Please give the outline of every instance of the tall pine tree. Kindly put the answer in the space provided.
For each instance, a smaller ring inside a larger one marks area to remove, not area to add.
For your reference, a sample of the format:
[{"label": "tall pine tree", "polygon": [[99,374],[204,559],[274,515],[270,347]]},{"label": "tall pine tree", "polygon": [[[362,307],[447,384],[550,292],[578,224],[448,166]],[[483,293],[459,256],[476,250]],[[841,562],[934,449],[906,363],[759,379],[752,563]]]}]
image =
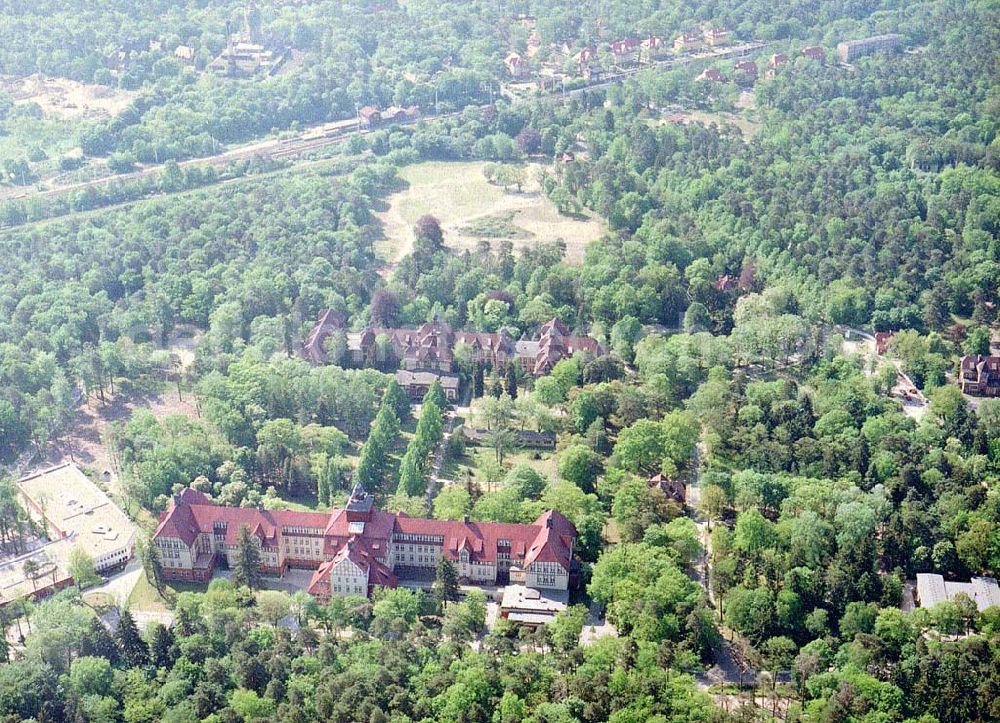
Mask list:
[{"label": "tall pine tree", "polygon": [[128,609],[122,609],[120,620],[115,637],[123,658],[129,667],[140,667],[149,663],[149,651],[147,645],[140,635],[136,624]]},{"label": "tall pine tree", "polygon": [[459,600],[459,583],[457,570],[453,562],[442,555],[437,564],[434,591],[436,597],[443,607],[449,602],[453,602]]},{"label": "tall pine tree", "polygon": [[235,565],[233,572],[233,581],[238,586],[244,586],[252,590],[260,589],[261,583],[261,553],[258,540],[252,535],[248,526],[244,525],[239,529]]}]

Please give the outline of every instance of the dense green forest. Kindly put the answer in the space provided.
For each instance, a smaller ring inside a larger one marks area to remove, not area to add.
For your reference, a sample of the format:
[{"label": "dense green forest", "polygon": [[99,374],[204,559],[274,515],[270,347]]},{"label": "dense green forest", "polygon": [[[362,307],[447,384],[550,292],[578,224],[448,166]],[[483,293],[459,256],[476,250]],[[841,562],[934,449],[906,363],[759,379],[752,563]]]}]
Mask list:
[{"label": "dense green forest", "polygon": [[[209,154],[222,145],[355,115],[359,105],[415,104],[455,115],[368,132],[324,160],[245,167],[224,177],[171,164],[147,187],[50,200],[0,201],[0,323],[0,462],[9,463],[59,437],[75,415],[77,390],[95,406],[116,395],[188,394],[198,413],[158,417],[141,409],[111,424],[106,441],[124,483],[120,496],[148,522],[178,489],[190,484],[224,505],[329,508],[359,482],[386,508],[445,519],[529,522],[556,508],[576,525],[583,585],[553,624],[531,633],[502,621],[487,629],[485,599],[393,590],[330,602],[217,580],[208,588],[166,590],[150,553],[141,554],[148,579],[171,608],[175,625],[141,630],[129,616],[110,634],[72,589],[45,601],[0,609],[9,637],[0,647],[0,718],[13,721],[616,721],[984,721],[1000,719],[1000,607],[980,612],[968,597],[906,612],[915,574],[933,571],[952,581],[1000,574],[1000,401],[968,398],[954,382],[959,355],[989,353],[1000,321],[1000,8],[995,1],[817,2],[769,6],[759,2],[259,2],[260,25],[270,42],[296,50],[294,61],[274,77],[243,80],[200,73],[244,21],[242,1],[13,1],[0,10],[0,75],[47,74],[139,93],[125,112],[107,120],[69,122],[64,129],[88,156],[147,163]],[[565,358],[540,379],[517,367],[484,371],[458,350],[458,371],[489,440],[477,453],[459,431],[444,437],[448,401],[433,387],[417,416],[386,364],[312,366],[296,355],[322,308],[341,314],[347,328],[414,326],[435,318],[461,328],[529,338],[552,317],[603,342],[609,353]],[[507,170],[533,160],[542,192],[567,216],[586,210],[607,221],[607,232],[571,264],[563,243],[515,245],[505,239],[457,253],[435,218],[420,219],[411,252],[391,265],[375,251],[385,232],[377,213],[403,185],[398,169],[423,161],[490,161]],[[543,48],[722,26],[794,58],[753,87],[754,114],[743,113],[737,83],[697,81],[698,68],[645,68],[622,82],[562,97],[496,98],[507,50],[527,43],[527,29],[503,19],[531,13]],[[836,42],[879,32],[903,33],[905,51],[835,63]],[[883,356],[854,354],[843,338],[848,328],[896,332]],[[18,133],[39,111],[0,95],[0,135]],[[10,483],[2,481],[0,516],[5,541],[26,523]],[[438,447],[457,478],[424,505],[431,459]],[[604,612],[618,635],[579,643],[590,605]],[[516,435],[527,428],[556,434],[554,452],[519,450]],[[688,510],[648,479],[657,474],[689,483]],[[5,161],[6,183],[41,164],[26,149]],[[755,698],[706,674],[715,663],[754,684]],[[170,355],[178,338],[196,339],[190,365]],[[807,42],[825,46],[828,63],[798,56]],[[691,123],[664,120],[677,106],[703,114]],[[899,370],[923,403],[901,402]],[[179,44],[194,49],[193,66],[173,55]],[[124,48],[129,62],[113,69],[107,59]]]}]

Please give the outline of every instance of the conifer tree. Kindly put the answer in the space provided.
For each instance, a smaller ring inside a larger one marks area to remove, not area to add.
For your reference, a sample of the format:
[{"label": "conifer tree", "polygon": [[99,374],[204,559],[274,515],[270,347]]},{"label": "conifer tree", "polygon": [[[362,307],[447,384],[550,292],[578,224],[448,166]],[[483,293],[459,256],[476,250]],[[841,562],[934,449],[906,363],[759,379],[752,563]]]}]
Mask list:
[{"label": "conifer tree", "polygon": [[122,609],[119,624],[115,637],[123,659],[129,667],[140,667],[146,665],[149,661],[149,650],[147,645],[140,635],[136,624],[128,609]]},{"label": "conifer tree", "polygon": [[389,407],[400,421],[408,418],[410,413],[410,401],[404,389],[393,378],[387,386],[383,398],[382,404]]},{"label": "conifer tree", "polygon": [[425,405],[431,402],[440,410],[448,409],[449,403],[439,379],[435,379],[424,396],[422,402]]},{"label": "conifer tree", "polygon": [[152,630],[150,641],[150,654],[151,662],[157,667],[170,667],[173,663],[176,657],[174,648],[175,640],[173,633],[162,624],[158,623]]},{"label": "conifer tree", "polygon": [[516,370],[513,363],[507,365],[505,377],[505,390],[512,399],[516,399],[518,394],[517,383],[517,377]]},{"label": "conifer tree", "polygon": [[459,582],[457,569],[452,561],[443,556],[438,561],[436,568],[436,573],[434,587],[435,595],[440,603],[445,606],[447,602],[453,602],[459,600]]},{"label": "conifer tree", "polygon": [[261,553],[259,543],[250,532],[249,527],[244,525],[239,529],[235,565],[233,572],[233,581],[238,586],[244,586],[252,590],[259,589],[261,584]]},{"label": "conifer tree", "polygon": [[80,651],[81,656],[102,657],[115,665],[119,660],[119,651],[113,638],[99,618],[95,617],[91,619],[90,627],[81,640]]}]

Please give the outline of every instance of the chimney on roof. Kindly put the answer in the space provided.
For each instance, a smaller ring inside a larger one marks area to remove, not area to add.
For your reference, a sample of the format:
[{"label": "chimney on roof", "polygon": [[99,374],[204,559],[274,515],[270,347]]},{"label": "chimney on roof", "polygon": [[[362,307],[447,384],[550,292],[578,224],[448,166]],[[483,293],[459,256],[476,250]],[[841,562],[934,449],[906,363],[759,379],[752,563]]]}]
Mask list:
[{"label": "chimney on roof", "polygon": [[462,522],[466,524],[470,523],[470,517],[468,514],[464,515],[463,514]]},{"label": "chimney on roof", "polygon": [[551,515],[546,518],[546,528],[550,530],[553,526],[553,520]]}]

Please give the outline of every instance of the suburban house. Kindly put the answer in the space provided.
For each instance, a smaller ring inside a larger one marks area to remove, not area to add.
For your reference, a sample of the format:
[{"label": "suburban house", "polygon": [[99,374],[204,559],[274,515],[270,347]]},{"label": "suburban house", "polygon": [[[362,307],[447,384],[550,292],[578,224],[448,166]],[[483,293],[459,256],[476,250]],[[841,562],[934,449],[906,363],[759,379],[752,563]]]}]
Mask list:
[{"label": "suburban house", "polygon": [[426,579],[442,556],[454,562],[460,578],[472,584],[493,585],[519,584],[532,589],[567,590],[576,573],[572,555],[577,534],[573,525],[557,511],[544,512],[531,525],[521,524],[422,519],[375,509],[373,498],[357,485],[346,507],[325,513],[217,506],[205,495],[189,487],[173,497],[154,535],[166,579],[208,581],[219,563],[236,564],[239,530],[246,526],[261,551],[261,572],[279,577],[291,568],[315,570],[307,591],[322,601],[333,595],[368,595],[374,587],[395,587],[411,579]]},{"label": "suburban house", "polygon": [[596,47],[592,46],[584,47],[577,55],[576,58],[579,75],[588,80],[599,78],[602,72],[601,65],[598,56]]},{"label": "suburban house", "polygon": [[1000,356],[968,355],[961,358],[959,377],[960,388],[963,393],[980,396],[995,397],[1000,396]]},{"label": "suburban house", "polygon": [[647,59],[662,57],[668,49],[668,44],[661,36],[651,36],[641,42],[642,48],[647,52]]},{"label": "suburban house", "polygon": [[737,76],[737,80],[742,83],[751,85],[757,80],[759,71],[755,62],[751,60],[740,60],[734,65]]},{"label": "suburban house", "polygon": [[505,68],[510,76],[515,79],[522,79],[528,77],[531,71],[530,66],[527,60],[519,54],[514,51],[507,55],[504,61]]},{"label": "suburban house", "polygon": [[686,485],[682,480],[666,477],[659,473],[647,480],[647,486],[651,489],[658,488],[670,499],[682,505],[686,503]]},{"label": "suburban house", "polygon": [[894,335],[892,332],[881,331],[874,334],[876,349],[876,353],[880,355],[885,355],[888,350],[888,345]]},{"label": "suburban house", "polygon": [[715,28],[709,28],[704,31],[704,39],[706,44],[710,47],[716,47],[724,45],[728,43],[732,34],[727,28],[719,27]]},{"label": "suburban house", "polygon": [[824,48],[820,46],[808,46],[802,49],[801,53],[803,56],[821,63],[825,62],[826,56]]},{"label": "suburban house", "polygon": [[358,114],[358,122],[360,127],[368,129],[376,127],[381,123],[381,112],[375,107],[368,105],[359,109]]},{"label": "suburban house", "polygon": [[953,601],[958,594],[965,594],[975,603],[979,611],[983,611],[992,606],[1000,606],[1000,588],[996,579],[989,577],[974,577],[968,582],[955,582],[945,581],[940,574],[918,573],[916,577],[916,602],[922,607],[931,607],[943,601]]},{"label": "suburban house", "polygon": [[789,62],[788,56],[784,53],[777,53],[770,56],[768,63],[768,76],[773,77],[779,68]]},{"label": "suburban house", "polygon": [[704,48],[704,41],[701,35],[694,33],[683,33],[674,40],[673,47],[677,53],[696,50]]},{"label": "suburban house", "polygon": [[641,46],[641,41],[635,38],[627,38],[615,41],[610,44],[610,49],[616,63],[621,64],[629,64],[638,62],[639,51]]},{"label": "suburban house", "polygon": [[719,70],[715,68],[706,68],[697,78],[697,80],[702,81],[724,82],[725,79]]}]

